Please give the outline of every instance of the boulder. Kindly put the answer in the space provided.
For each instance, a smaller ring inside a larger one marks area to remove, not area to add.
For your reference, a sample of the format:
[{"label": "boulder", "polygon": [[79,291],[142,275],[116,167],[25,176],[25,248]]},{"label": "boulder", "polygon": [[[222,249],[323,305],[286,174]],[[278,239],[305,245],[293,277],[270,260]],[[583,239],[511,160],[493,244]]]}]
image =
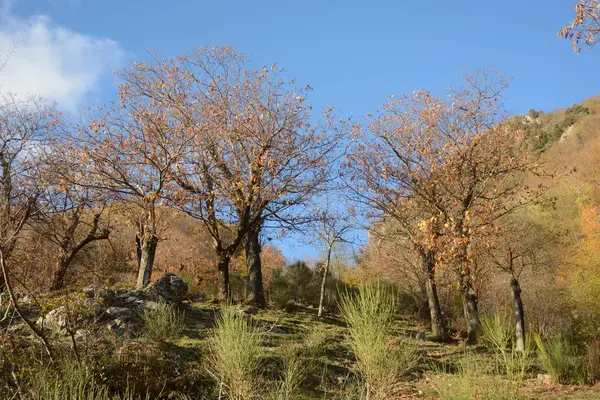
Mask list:
[{"label": "boulder", "polygon": [[173,273],[169,272],[165,274],[165,276],[154,282],[149,285],[146,290],[147,295],[151,298],[160,300],[161,299],[170,302],[181,302],[187,297],[188,291],[188,286],[180,277]]}]

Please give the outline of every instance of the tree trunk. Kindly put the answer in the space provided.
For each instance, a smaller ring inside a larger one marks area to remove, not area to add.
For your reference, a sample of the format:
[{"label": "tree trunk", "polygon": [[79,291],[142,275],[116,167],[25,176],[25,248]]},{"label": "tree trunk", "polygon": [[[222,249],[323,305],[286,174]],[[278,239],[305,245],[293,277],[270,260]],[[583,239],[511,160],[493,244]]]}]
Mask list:
[{"label": "tree trunk", "polygon": [[431,328],[433,336],[438,340],[442,340],[446,338],[447,332],[444,319],[442,315],[441,308],[437,291],[437,287],[435,279],[435,254],[431,251],[425,250],[421,252],[421,256],[424,269],[427,275],[427,278],[425,284],[431,323]]},{"label": "tree trunk", "polygon": [[328,276],[331,256],[332,249],[329,245],[327,252],[327,256],[324,268],[323,276],[321,284],[319,304],[318,313],[318,317],[322,317],[323,305],[324,295],[325,291],[327,276]]},{"label": "tree trunk", "polygon": [[265,306],[265,300],[262,275],[262,269],[260,253],[261,253],[261,248],[259,239],[260,227],[256,227],[249,230],[246,235],[245,251],[246,255],[246,262],[248,270],[247,285],[247,290],[246,301],[254,304],[262,308]]},{"label": "tree trunk", "polygon": [[470,274],[461,274],[461,291],[463,296],[464,304],[463,302],[465,316],[467,324],[467,343],[472,345],[477,343],[477,335],[481,327],[478,311],[478,299],[472,284],[472,279]]},{"label": "tree trunk", "polygon": [[223,301],[231,302],[232,298],[231,297],[229,270],[230,256],[226,254],[221,254],[218,261],[217,265],[219,276],[219,283],[218,300]]},{"label": "tree trunk", "polygon": [[43,326],[40,328],[25,315],[21,311],[21,309],[11,284],[6,258],[4,252],[0,246],[0,270],[5,286],[6,292],[8,293],[10,301],[18,315],[34,334],[42,343],[48,356],[49,356],[51,361],[54,361],[52,348],[43,331]]},{"label": "tree trunk", "polygon": [[138,238],[140,244],[138,248],[139,255],[138,274],[136,286],[137,291],[145,288],[150,283],[153,267],[158,239],[156,236],[151,236],[147,238],[143,237]]},{"label": "tree trunk", "polygon": [[52,291],[59,290],[64,288],[64,281],[69,265],[67,256],[63,254],[60,257],[57,263],[50,289]]},{"label": "tree trunk", "polygon": [[521,290],[520,285],[516,277],[513,276],[511,279],[510,284],[511,293],[514,307],[515,319],[515,323],[516,351],[521,352],[525,350],[525,320],[522,300],[521,297]]},{"label": "tree trunk", "polygon": [[478,298],[473,285],[473,279],[471,273],[470,262],[468,257],[470,244],[470,238],[463,233],[463,219],[457,221],[455,234],[457,238],[461,238],[463,242],[457,249],[456,259],[458,270],[460,289],[463,296],[463,305],[465,317],[467,325],[467,344],[473,345],[477,343],[477,336],[481,328],[478,310]]}]

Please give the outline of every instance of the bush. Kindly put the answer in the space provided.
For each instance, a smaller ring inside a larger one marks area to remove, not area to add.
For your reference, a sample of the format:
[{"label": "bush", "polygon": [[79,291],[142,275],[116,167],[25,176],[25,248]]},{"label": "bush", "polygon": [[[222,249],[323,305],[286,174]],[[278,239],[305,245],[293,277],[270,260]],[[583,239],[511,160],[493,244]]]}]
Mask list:
[{"label": "bush", "polygon": [[534,336],[535,342],[537,346],[540,361],[543,367],[552,377],[557,382],[563,384],[583,384],[585,381],[585,372],[584,359],[576,345],[570,341],[563,339],[557,338],[544,341],[539,334]]},{"label": "bush", "polygon": [[85,367],[81,367],[74,364],[66,363],[61,366],[60,371],[41,370],[36,373],[30,383],[31,385],[30,391],[32,400],[61,400],[65,399],[90,400],[137,400],[142,398],[134,394],[134,393],[129,387],[125,388],[123,395],[111,395],[107,387],[97,383]]},{"label": "bush", "polygon": [[348,324],[349,332],[349,345],[357,359],[356,368],[364,383],[366,392],[366,398],[373,399],[386,399],[390,397],[400,376],[404,374],[414,367],[419,358],[414,346],[405,341],[394,343],[392,332],[395,307],[394,297],[379,285],[362,286],[354,296],[347,293],[341,296],[340,304],[342,315]]},{"label": "bush", "polygon": [[210,344],[210,364],[209,371],[219,386],[219,395],[224,391],[231,400],[242,400],[254,398],[257,392],[256,373],[260,358],[260,340],[259,331],[243,316],[238,314],[231,305],[226,305],[222,309],[213,332]]},{"label": "bush", "polygon": [[430,384],[441,400],[468,400],[475,399],[498,400],[515,400],[520,398],[518,394],[518,384],[513,381],[504,380],[497,376],[486,374],[486,368],[473,355],[466,353],[459,361],[456,366],[457,368],[456,374],[449,374],[446,367],[436,367],[432,368],[432,375],[428,377]]},{"label": "bush", "polygon": [[275,400],[291,400],[296,398],[302,386],[311,375],[316,372],[319,364],[319,359],[324,353],[327,336],[325,331],[320,326],[316,326],[309,329],[300,343],[291,343],[283,345],[279,349],[279,354],[281,358],[281,367],[282,375],[275,387],[275,391],[270,394],[270,398]]},{"label": "bush", "polygon": [[524,351],[517,351],[513,336],[514,328],[507,318],[496,312],[493,317],[485,316],[482,320],[482,339],[495,354],[496,360],[501,373],[505,374],[508,378],[514,381],[522,381],[525,377],[532,365],[532,349],[531,342],[527,341]]},{"label": "bush", "polygon": [[534,109],[530,109],[528,113],[529,117],[531,117],[533,119],[537,119],[540,115],[540,111],[538,111]]},{"label": "bush", "polygon": [[269,301],[275,305],[278,309],[283,309],[288,302],[292,299],[292,294],[289,286],[290,286],[286,279],[283,276],[283,271],[279,270],[274,273],[274,276],[272,286],[270,293],[268,293]]},{"label": "bush", "polygon": [[180,337],[185,326],[184,322],[185,318],[184,314],[179,312],[174,306],[163,301],[159,301],[154,307],[147,308],[142,315],[145,327],[147,337],[153,340],[162,341],[176,339]]}]

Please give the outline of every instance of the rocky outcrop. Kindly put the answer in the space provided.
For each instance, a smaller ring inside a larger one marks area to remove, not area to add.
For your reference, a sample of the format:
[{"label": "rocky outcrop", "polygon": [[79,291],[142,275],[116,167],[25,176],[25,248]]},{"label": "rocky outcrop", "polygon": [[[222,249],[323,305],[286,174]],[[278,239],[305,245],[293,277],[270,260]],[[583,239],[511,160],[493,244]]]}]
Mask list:
[{"label": "rocky outcrop", "polygon": [[[75,330],[89,324],[103,324],[110,330],[120,335],[127,336],[134,336],[141,331],[143,325],[142,316],[145,310],[156,307],[160,301],[179,303],[188,297],[188,285],[174,273],[168,273],[143,291],[129,290],[102,290],[91,287],[84,288],[79,298],[67,308],[63,305],[52,310],[37,320],[37,324],[58,334],[66,334],[69,322]],[[77,314],[72,310],[86,310]]]},{"label": "rocky outcrop", "polygon": [[154,300],[163,300],[176,303],[182,302],[188,295],[188,285],[180,277],[173,273],[167,272],[164,277],[150,284],[145,291],[148,296]]}]

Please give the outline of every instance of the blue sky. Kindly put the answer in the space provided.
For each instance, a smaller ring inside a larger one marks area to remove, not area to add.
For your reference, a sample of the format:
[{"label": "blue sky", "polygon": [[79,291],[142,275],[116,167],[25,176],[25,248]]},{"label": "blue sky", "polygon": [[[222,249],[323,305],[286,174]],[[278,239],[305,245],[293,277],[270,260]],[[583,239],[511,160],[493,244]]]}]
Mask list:
[{"label": "blue sky", "polygon": [[[485,67],[496,68],[514,79],[505,99],[507,111],[512,114],[523,113],[532,108],[548,111],[573,104],[600,93],[599,65],[600,49],[575,54],[567,41],[557,39],[556,31],[571,20],[574,2],[569,0],[514,0],[492,1],[457,0],[405,1],[256,1],[60,0],[0,0],[6,15],[18,26],[8,30],[0,25],[0,49],[3,44],[2,36],[20,37],[15,30],[31,28],[36,20],[60,41],[62,37],[57,32],[61,30],[72,36],[61,50],[80,65],[78,72],[85,87],[54,97],[58,101],[85,104],[112,100],[115,90],[109,71],[145,57],[146,49],[152,48],[167,56],[175,55],[201,45],[232,45],[249,54],[256,65],[269,65],[276,61],[301,83],[312,85],[311,102],[316,106],[333,105],[348,116],[361,116],[377,107],[388,95],[425,88],[440,94],[467,71]],[[300,257],[316,253],[304,245],[292,249],[285,243],[284,250],[287,257]],[[66,81],[75,73],[54,65],[57,74]],[[51,94],[55,89],[45,88]]]}]

